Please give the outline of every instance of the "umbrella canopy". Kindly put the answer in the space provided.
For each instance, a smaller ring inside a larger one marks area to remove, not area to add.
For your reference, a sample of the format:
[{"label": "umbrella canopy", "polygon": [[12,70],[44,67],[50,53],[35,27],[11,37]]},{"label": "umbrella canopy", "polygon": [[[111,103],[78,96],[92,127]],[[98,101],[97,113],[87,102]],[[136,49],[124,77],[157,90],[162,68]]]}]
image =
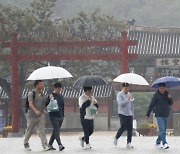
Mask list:
[{"label": "umbrella canopy", "polygon": [[133,73],[124,73],[126,74],[122,74],[115,78],[116,79],[112,80],[116,82],[127,83],[135,85],[149,85],[149,83],[141,76],[137,74]]},{"label": "umbrella canopy", "polygon": [[155,80],[151,87],[154,88],[158,88],[159,83],[166,83],[166,88],[170,88],[178,86],[180,86],[180,78],[171,76],[164,76],[166,77],[157,78],[159,79]]},{"label": "umbrella canopy", "polygon": [[75,87],[87,87],[98,86],[107,84],[107,83],[101,76],[95,75],[86,75],[88,76],[83,76],[78,79],[74,84]]},{"label": "umbrella canopy", "polygon": [[43,67],[36,70],[29,76],[27,80],[44,80],[53,79],[66,78],[73,77],[68,71],[61,67],[49,66],[45,67]]}]

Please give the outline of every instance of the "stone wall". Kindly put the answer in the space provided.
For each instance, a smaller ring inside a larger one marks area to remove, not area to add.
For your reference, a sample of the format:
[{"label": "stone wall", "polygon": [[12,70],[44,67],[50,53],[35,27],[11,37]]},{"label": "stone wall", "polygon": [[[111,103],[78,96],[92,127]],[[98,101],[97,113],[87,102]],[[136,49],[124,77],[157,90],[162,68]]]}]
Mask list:
[{"label": "stone wall", "polygon": [[179,136],[180,134],[180,113],[174,113],[173,116],[173,124],[174,134],[175,136]]}]

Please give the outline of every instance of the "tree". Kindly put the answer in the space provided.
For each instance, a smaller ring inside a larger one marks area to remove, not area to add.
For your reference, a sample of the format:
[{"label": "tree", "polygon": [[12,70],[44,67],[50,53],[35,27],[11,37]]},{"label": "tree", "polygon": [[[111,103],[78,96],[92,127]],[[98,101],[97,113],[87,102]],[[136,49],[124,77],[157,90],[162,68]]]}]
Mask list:
[{"label": "tree", "polygon": [[[18,32],[20,40],[25,41],[58,41],[63,39],[71,41],[78,40],[112,40],[119,39],[120,32],[128,27],[128,23],[125,21],[120,21],[116,20],[113,16],[101,15],[100,9],[96,9],[93,13],[86,13],[82,11],[78,12],[77,17],[68,20],[60,19],[52,19],[51,17],[53,13],[52,9],[55,5],[56,0],[34,0],[31,4],[31,8],[24,9],[16,8],[9,6],[5,6],[0,3],[0,20],[2,21],[0,27],[0,37],[5,39],[6,41],[9,40],[11,32],[14,31]],[[87,61],[83,62],[75,61],[55,61],[39,61],[34,63],[20,62],[19,65],[19,84],[20,82],[19,95],[21,116],[25,116],[24,115],[22,104],[22,94],[24,89],[27,84],[26,80],[31,71],[35,69],[44,66],[48,63],[59,66],[62,66],[68,69],[73,75],[77,77],[72,80],[76,80],[80,76],[90,74],[99,74],[105,77],[112,77],[112,74],[116,74],[119,69],[119,62],[105,61]],[[1,62],[0,86],[3,88],[11,99],[11,83],[6,79],[11,77],[10,65],[7,63]],[[30,53],[39,54],[53,52],[62,52],[62,49],[46,48],[32,48],[28,49],[20,48],[18,53]],[[78,48],[79,51],[82,52],[86,51],[87,53],[94,52],[102,52],[113,51],[116,49],[112,47],[107,48],[103,47],[95,47],[93,48]],[[77,52],[72,48],[68,48],[63,51],[66,52]],[[1,54],[7,53],[10,51],[1,49]],[[72,81],[66,80],[64,84],[68,84],[74,82]]]},{"label": "tree", "polygon": [[[40,8],[35,6],[35,5],[37,1],[33,1],[32,4],[32,9],[25,9],[13,8],[13,7],[0,4],[0,18],[1,22],[0,27],[0,37],[7,41],[10,38],[11,32],[15,31],[20,34],[19,35],[20,37],[27,36],[32,39],[33,37],[33,33],[37,31],[42,28],[44,31],[45,29],[50,28],[51,24],[52,21],[49,19],[51,12],[50,10],[55,2],[55,0],[39,0],[39,5],[41,6],[43,5],[44,10],[40,9]],[[19,81],[20,85],[19,92],[20,108],[21,114],[24,118],[22,119],[25,119],[22,105],[22,95],[26,82],[27,75],[31,72],[29,68],[31,67],[35,68],[41,66],[39,65],[44,65],[44,63],[25,63],[21,62],[20,64],[19,62]],[[1,61],[0,64],[1,68],[0,81],[0,85],[7,94],[10,99],[11,97],[11,83],[7,80],[11,75],[11,71],[9,63],[5,63]],[[5,53],[7,54],[10,51],[6,50],[2,50],[1,48],[0,53],[1,55]],[[39,8],[40,10],[42,14],[38,14]],[[9,104],[9,107],[11,107],[11,104]],[[43,13],[44,17],[41,16]]]}]

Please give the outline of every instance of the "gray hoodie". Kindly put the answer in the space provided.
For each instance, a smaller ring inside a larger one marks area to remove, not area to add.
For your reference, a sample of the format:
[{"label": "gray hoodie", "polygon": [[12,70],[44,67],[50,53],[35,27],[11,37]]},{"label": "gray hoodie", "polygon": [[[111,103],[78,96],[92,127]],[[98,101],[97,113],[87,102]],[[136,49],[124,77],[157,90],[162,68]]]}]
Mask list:
[{"label": "gray hoodie", "polygon": [[120,91],[117,95],[118,110],[118,114],[121,114],[127,116],[132,116],[134,115],[134,111],[133,102],[132,100],[128,100],[128,95],[130,94],[129,91],[126,95],[126,93],[123,92],[125,91]]}]

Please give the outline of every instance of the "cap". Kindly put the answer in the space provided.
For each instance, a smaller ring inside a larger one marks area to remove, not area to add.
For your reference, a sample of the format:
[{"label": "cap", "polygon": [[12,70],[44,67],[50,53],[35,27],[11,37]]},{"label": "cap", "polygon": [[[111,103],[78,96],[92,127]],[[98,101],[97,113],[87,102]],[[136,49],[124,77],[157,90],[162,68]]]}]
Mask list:
[{"label": "cap", "polygon": [[129,83],[125,83],[127,82],[123,83],[122,82],[122,87],[128,87],[129,85]]}]

